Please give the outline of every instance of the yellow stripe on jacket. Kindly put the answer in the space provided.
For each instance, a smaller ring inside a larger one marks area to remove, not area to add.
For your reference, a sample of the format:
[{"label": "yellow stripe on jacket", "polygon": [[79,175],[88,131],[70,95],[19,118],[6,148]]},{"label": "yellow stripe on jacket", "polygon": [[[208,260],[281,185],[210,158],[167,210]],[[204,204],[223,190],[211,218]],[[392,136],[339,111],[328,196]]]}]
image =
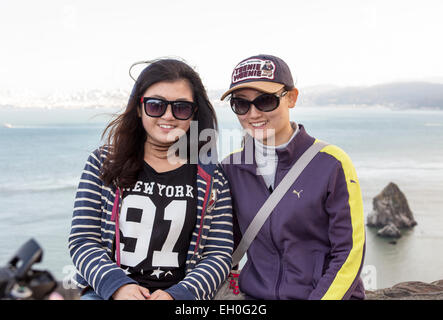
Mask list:
[{"label": "yellow stripe on jacket", "polygon": [[359,183],[355,169],[350,158],[343,150],[336,146],[332,145],[328,145],[320,151],[326,153],[332,156],[341,162],[345,177],[349,196],[348,205],[349,203],[352,231],[352,248],[346,260],[336,275],[328,290],[322,298],[322,300],[333,300],[342,299],[356,278],[362,263],[364,249],[365,237],[363,206],[362,197]]}]

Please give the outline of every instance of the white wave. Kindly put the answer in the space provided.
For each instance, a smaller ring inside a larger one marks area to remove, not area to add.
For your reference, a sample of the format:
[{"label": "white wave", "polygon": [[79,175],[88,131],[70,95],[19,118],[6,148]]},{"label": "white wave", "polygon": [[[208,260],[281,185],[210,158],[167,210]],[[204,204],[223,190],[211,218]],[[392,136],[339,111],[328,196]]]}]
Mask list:
[{"label": "white wave", "polygon": [[417,158],[406,157],[398,159],[379,159],[377,160],[373,158],[354,158],[353,162],[355,166],[361,169],[400,169],[398,170],[409,169],[413,170],[415,169],[434,170],[438,170],[443,169],[443,161],[439,157],[437,153],[430,159],[421,159],[424,157],[415,157]]},{"label": "white wave", "polygon": [[357,166],[355,167],[361,170],[370,170],[391,171],[412,171],[416,170],[420,171],[433,170],[443,170],[443,163],[425,163],[407,164],[403,164],[400,163],[396,164],[386,164],[363,166]]},{"label": "white wave", "polygon": [[[8,128],[21,129],[36,129],[53,128],[57,128],[56,126],[52,126],[36,125],[10,125],[12,126]],[[66,128],[61,126],[60,126],[60,128]]]},{"label": "white wave", "polygon": [[31,182],[19,183],[8,183],[4,182],[0,184],[0,193],[30,192],[28,193],[39,192],[55,191],[64,190],[74,190],[77,188],[79,181],[79,177],[70,177],[68,178],[61,178],[41,179],[37,179]]},{"label": "white wave", "polygon": [[434,182],[443,180],[443,163],[439,162],[420,162],[404,161],[380,162],[374,161],[373,163],[357,164],[354,163],[359,178],[368,179],[381,179],[388,178],[394,180],[408,180],[416,182],[423,181]]}]

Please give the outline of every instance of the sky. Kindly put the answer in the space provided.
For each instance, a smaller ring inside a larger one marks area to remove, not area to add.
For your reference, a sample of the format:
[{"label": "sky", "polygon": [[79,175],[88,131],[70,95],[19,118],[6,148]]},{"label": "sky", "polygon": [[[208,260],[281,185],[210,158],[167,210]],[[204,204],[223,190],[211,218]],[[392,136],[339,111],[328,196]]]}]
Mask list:
[{"label": "sky", "polygon": [[228,87],[232,70],[241,59],[260,53],[272,54],[283,58],[290,67],[299,87],[320,85],[363,86],[396,81],[427,80],[443,83],[443,43],[440,38],[443,28],[443,1],[439,0],[303,0],[243,1],[239,0],[207,1],[171,1],[53,0],[28,1],[18,0],[1,0],[0,5],[0,88],[30,91],[74,90],[130,88],[133,83],[128,74],[128,68],[133,62],[167,56],[183,58],[199,72],[208,90],[222,90]]}]

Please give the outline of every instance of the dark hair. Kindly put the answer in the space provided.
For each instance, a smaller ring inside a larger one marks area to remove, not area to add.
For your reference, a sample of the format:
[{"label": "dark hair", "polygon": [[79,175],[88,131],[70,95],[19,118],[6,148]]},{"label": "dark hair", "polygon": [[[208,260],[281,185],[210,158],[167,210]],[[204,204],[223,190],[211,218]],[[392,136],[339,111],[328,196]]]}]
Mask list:
[{"label": "dark hair", "polygon": [[[196,71],[184,62],[173,59],[160,59],[152,62],[141,72],[134,85],[125,111],[110,122],[105,129],[102,135],[102,139],[107,135],[105,147],[108,153],[101,170],[101,177],[106,186],[113,184],[119,187],[131,187],[137,180],[139,172],[142,168],[144,159],[144,145],[147,135],[137,111],[141,106],[140,100],[144,93],[151,85],[163,81],[172,81],[183,79],[188,81],[193,93],[193,98],[198,108],[192,119],[198,121],[198,134],[205,129],[212,129],[217,130],[217,122],[215,110],[210,102],[200,77]],[[190,141],[188,131],[188,151],[190,147],[189,143],[198,143],[198,151],[206,142]]]}]

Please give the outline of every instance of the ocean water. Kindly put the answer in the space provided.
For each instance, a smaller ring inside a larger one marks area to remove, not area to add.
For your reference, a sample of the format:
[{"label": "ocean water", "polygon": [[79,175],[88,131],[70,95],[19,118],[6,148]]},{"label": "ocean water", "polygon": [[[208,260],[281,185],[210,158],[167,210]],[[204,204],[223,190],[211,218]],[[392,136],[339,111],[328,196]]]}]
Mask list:
[{"label": "ocean water", "polygon": [[[418,225],[412,230],[405,232],[395,245],[376,235],[376,230],[366,228],[366,246],[365,267],[372,277],[371,288],[384,288],[403,281],[431,281],[443,279],[443,135],[443,111],[417,110],[396,111],[383,108],[320,107],[304,107],[291,110],[291,119],[304,125],[312,136],[339,146],[346,151],[353,161],[362,187],[365,217],[372,211],[372,199],[390,182],[396,183],[405,194]],[[24,242],[33,236],[44,248],[43,262],[35,267],[49,270],[60,280],[70,275],[71,262],[67,248],[74,198],[79,178],[88,154],[101,144],[101,134],[112,113],[119,110],[97,109],[69,110],[61,109],[30,109],[0,108],[0,264],[4,265]],[[219,119],[220,137],[219,152],[222,156],[239,147],[240,138],[227,138],[232,129],[241,129],[235,116],[229,108],[217,107],[216,111]]]}]

